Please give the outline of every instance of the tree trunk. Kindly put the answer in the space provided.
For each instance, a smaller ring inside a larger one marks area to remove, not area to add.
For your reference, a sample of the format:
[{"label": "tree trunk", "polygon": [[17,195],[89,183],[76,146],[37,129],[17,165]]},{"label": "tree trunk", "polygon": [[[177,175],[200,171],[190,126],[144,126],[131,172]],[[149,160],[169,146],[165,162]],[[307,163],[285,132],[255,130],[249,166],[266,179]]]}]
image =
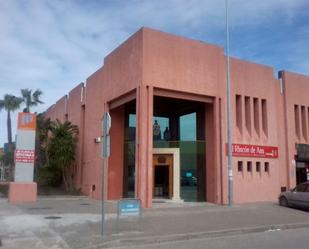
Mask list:
[{"label": "tree trunk", "polygon": [[[7,125],[8,143],[8,153],[14,158],[14,157],[13,152],[14,154],[14,148],[12,140],[12,130],[11,119],[10,110],[8,110],[7,113]],[[10,181],[14,181],[14,159],[13,159],[9,164],[9,179]]]},{"label": "tree trunk", "polygon": [[65,173],[65,169],[66,168],[62,167],[62,174],[64,186],[65,186],[65,190],[68,191],[69,189],[68,184]]},{"label": "tree trunk", "polygon": [[8,110],[7,113],[7,129],[8,139],[9,147],[12,143],[12,134],[11,121],[10,110]]}]

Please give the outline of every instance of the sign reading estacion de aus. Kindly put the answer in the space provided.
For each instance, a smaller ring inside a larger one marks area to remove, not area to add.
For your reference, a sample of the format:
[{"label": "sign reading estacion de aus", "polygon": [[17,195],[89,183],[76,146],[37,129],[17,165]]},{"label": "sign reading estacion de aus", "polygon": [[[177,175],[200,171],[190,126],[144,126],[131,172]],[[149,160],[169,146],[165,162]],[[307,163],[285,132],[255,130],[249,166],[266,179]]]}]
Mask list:
[{"label": "sign reading estacion de aus", "polygon": [[[278,158],[278,147],[270,146],[251,145],[243,144],[232,144],[232,156],[239,157],[248,157],[267,158]],[[227,154],[227,150],[226,148],[226,152]]]}]

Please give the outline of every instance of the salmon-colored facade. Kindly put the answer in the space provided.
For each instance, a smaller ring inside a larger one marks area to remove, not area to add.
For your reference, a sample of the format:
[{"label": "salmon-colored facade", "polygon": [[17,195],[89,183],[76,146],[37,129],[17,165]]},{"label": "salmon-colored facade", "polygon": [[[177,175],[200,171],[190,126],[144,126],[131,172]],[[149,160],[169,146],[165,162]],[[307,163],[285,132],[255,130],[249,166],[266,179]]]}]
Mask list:
[{"label": "salmon-colored facade", "polygon": [[[101,144],[97,138],[102,136],[101,120],[104,113],[108,111],[112,117],[111,135],[111,154],[107,160],[107,170],[106,195],[108,199],[121,199],[130,186],[130,177],[134,179],[134,196],[141,199],[143,207],[151,207],[154,195],[160,193],[160,184],[172,186],[169,181],[180,182],[180,193],[191,195],[190,188],[195,189],[196,199],[221,204],[227,203],[228,197],[227,183],[226,128],[226,72],[224,48],[146,28],[142,28],[105,58],[104,65],[88,78],[85,84],[80,84],[46,111],[46,116],[52,119],[67,120],[79,126],[79,140],[77,151],[74,179],[77,188],[81,188],[84,193],[96,199],[101,199],[102,179],[102,167]],[[234,199],[235,203],[263,201],[275,201],[281,189],[294,187],[296,183],[297,153],[296,144],[309,145],[309,100],[306,95],[309,91],[309,77],[284,71],[279,73],[279,77],[275,78],[273,68],[237,59],[231,58],[231,81],[232,87],[231,98],[233,129],[233,144],[261,146],[262,151],[267,146],[273,147],[276,154],[271,157],[234,155],[233,159]],[[153,188],[157,178],[164,177],[164,168],[155,167],[153,163],[153,148],[164,147],[180,148],[180,177],[157,182],[159,187]],[[194,113],[194,143],[180,141],[187,135],[180,131],[185,124],[182,120],[188,114]],[[154,117],[167,122],[170,131],[158,140],[154,140]],[[193,170],[181,170],[190,163],[197,165]],[[306,158],[302,158],[302,168],[309,167]],[[135,167],[133,177],[129,172],[132,161]]]}]

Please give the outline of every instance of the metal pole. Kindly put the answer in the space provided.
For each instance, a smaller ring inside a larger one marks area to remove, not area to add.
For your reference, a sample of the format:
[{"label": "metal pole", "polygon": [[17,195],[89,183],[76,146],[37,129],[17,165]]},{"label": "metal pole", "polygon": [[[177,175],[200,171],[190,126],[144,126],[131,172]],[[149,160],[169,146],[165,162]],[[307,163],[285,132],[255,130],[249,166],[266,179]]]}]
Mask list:
[{"label": "metal pole", "polygon": [[[105,157],[103,157],[102,162],[102,210],[100,211],[102,211],[101,215],[102,213],[101,230],[101,235],[104,236],[105,214],[105,200],[104,202],[105,193],[104,195],[105,189]],[[103,136],[103,141],[105,138],[105,136]]]},{"label": "metal pole", "polygon": [[233,171],[232,152],[232,128],[231,107],[231,93],[230,72],[230,68],[229,47],[229,25],[228,4],[228,0],[225,0],[226,14],[226,63],[227,93],[227,129],[228,151],[228,203],[230,206],[233,205]]}]

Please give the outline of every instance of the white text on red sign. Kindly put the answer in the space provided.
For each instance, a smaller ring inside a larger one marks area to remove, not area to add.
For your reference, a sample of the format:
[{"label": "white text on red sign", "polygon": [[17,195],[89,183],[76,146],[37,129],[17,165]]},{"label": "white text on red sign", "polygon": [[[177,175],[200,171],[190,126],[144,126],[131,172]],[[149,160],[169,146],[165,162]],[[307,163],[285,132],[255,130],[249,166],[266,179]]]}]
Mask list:
[{"label": "white text on red sign", "polygon": [[15,153],[15,162],[28,163],[34,163],[35,158],[35,154],[34,150],[16,150]]}]

